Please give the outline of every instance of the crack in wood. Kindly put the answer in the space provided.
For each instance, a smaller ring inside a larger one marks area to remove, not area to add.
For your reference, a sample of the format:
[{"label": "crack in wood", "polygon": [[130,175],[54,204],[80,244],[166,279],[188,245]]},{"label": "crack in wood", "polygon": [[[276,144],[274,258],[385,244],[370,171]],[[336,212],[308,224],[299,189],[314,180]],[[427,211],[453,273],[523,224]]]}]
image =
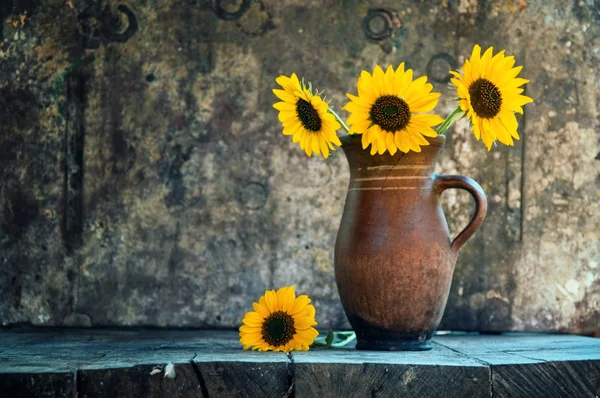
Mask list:
[{"label": "crack in wood", "polygon": [[487,362],[475,357],[468,355],[449,346],[436,342],[432,342],[432,344],[440,346],[446,348],[455,353],[459,356],[472,360],[479,363],[487,368],[490,387],[490,397],[492,398],[494,397],[493,392],[493,383],[492,372],[493,366],[491,363]]},{"label": "crack in wood", "polygon": [[209,398],[209,395],[206,383],[199,367],[195,361],[193,360],[196,358],[197,354],[196,352],[193,357],[189,361],[195,373],[198,380],[198,383],[200,387],[201,393],[204,398]]},{"label": "crack in wood", "polygon": [[292,352],[289,352],[287,355],[289,362],[287,365],[288,383],[289,387],[286,393],[282,398],[295,398],[295,372],[296,368],[295,363]]}]

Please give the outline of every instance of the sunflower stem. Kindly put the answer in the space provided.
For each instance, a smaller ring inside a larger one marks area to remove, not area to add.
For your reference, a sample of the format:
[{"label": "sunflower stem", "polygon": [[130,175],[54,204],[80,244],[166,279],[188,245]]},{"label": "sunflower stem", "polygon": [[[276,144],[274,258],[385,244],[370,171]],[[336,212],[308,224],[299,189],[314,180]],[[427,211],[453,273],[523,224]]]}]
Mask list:
[{"label": "sunflower stem", "polygon": [[459,107],[457,107],[454,111],[450,113],[446,119],[444,120],[442,124],[440,124],[436,130],[439,135],[444,135],[446,132],[452,125],[455,121],[462,117],[464,117],[465,112]]},{"label": "sunflower stem", "polygon": [[336,112],[335,112],[330,108],[328,108],[328,112],[331,113],[346,131],[347,132],[349,132],[349,128],[348,127]]}]

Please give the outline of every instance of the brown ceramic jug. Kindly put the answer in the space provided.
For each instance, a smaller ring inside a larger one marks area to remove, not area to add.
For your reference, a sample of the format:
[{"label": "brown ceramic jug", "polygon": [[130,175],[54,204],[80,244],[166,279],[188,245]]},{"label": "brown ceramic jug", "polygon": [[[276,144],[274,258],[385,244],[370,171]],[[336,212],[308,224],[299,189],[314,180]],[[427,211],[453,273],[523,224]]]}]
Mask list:
[{"label": "brown ceramic jug", "polygon": [[[430,341],[443,315],[459,250],[480,226],[486,214],[487,204],[485,193],[475,181],[467,177],[435,175],[434,163],[445,142],[444,135],[429,139],[430,145],[423,147],[420,153],[372,155],[361,147],[361,135],[341,137],[342,147],[349,162],[351,177],[343,214],[335,246],[335,271],[337,284],[342,303],[349,321],[357,335],[357,348],[379,350],[431,350]],[[441,205],[440,196],[443,191],[450,188],[464,189],[474,197],[476,205],[475,213],[468,226],[452,241]]]}]

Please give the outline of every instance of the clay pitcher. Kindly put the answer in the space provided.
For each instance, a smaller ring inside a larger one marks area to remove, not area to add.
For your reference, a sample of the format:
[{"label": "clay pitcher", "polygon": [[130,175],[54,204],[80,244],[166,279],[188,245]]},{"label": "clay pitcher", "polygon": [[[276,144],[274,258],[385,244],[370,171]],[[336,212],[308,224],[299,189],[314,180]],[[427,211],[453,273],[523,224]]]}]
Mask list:
[{"label": "clay pitcher", "polygon": [[[361,147],[361,135],[341,137],[342,147],[349,162],[351,177],[343,214],[335,246],[335,271],[337,284],[342,303],[349,321],[357,335],[357,348],[379,350],[431,350],[430,341],[443,315],[459,250],[482,224],[487,210],[486,196],[481,187],[469,177],[436,175],[434,171],[434,163],[445,142],[444,136],[428,139],[431,145],[423,147],[420,153],[372,155]],[[451,239],[440,199],[442,192],[450,187],[468,191],[476,201],[475,213],[468,225],[455,239]]]}]

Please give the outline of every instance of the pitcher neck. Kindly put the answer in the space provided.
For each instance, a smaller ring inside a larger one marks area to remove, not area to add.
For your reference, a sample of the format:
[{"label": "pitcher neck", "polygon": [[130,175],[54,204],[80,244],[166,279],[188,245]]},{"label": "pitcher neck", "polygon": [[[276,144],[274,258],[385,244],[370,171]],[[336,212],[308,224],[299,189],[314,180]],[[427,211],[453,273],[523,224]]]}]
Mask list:
[{"label": "pitcher neck", "polygon": [[363,150],[361,142],[361,135],[348,135],[340,137],[342,148],[347,158],[350,168],[351,173],[361,170],[394,170],[398,171],[403,170],[425,170],[433,172],[435,162],[444,145],[446,139],[443,135],[432,138],[426,137],[430,145],[421,147],[421,152],[410,151],[406,154],[398,150],[393,156],[387,152],[382,155],[376,154],[371,156],[369,148]]}]

